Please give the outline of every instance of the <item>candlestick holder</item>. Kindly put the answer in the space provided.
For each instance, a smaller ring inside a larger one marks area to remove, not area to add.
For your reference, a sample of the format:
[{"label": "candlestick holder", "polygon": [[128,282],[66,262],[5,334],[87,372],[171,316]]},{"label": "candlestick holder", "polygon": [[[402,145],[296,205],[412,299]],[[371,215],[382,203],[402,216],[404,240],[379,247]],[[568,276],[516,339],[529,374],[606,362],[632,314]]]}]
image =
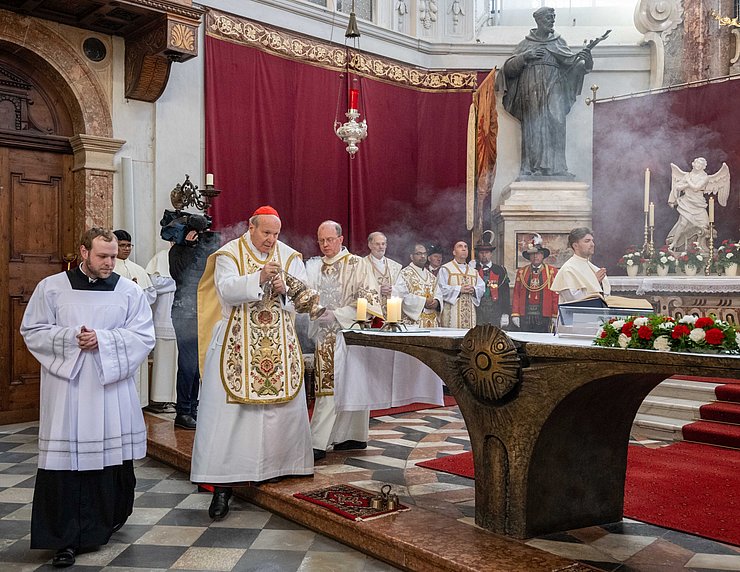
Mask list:
[{"label": "candlestick holder", "polygon": [[704,269],[704,273],[707,277],[710,275],[712,262],[714,255],[714,222],[710,220],[709,225],[709,251],[706,264]]},{"label": "candlestick holder", "polygon": [[386,322],[380,329],[381,332],[394,332],[399,333],[408,331],[406,325],[402,323],[398,322]]},{"label": "candlestick holder", "polygon": [[371,325],[371,321],[367,320],[355,320],[349,329],[352,330],[356,329],[363,330],[370,329]]},{"label": "candlestick holder", "polygon": [[645,258],[648,260],[648,264],[646,266],[645,274],[649,276],[651,272],[650,267],[650,262],[653,258],[655,254],[654,241],[654,225],[649,225],[649,236],[647,246],[647,250]]},{"label": "candlestick holder", "polygon": [[644,213],[644,241],[642,246],[641,251],[644,257],[647,257],[648,253],[649,245],[649,240],[648,236],[649,232],[648,217],[649,216],[647,210]]}]

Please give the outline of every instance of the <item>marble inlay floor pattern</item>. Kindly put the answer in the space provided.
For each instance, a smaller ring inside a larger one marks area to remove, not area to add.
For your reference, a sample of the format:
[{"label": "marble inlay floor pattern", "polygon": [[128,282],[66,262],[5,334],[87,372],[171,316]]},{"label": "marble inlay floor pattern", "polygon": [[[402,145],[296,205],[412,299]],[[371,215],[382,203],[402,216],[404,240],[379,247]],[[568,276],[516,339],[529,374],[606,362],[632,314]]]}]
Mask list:
[{"label": "marble inlay floor pattern", "polygon": [[[234,500],[234,511],[221,523],[212,523],[205,512],[211,497],[196,492],[186,475],[150,459],[137,463],[137,496],[134,513],[125,527],[101,551],[79,556],[79,570],[264,570],[351,571],[394,570],[392,567],[245,502]],[[470,443],[458,408],[451,407],[371,419],[369,447],[365,450],[331,453],[315,467],[317,474],[374,491],[389,483],[404,504],[442,513],[474,527],[474,499],[473,480],[417,467],[419,461],[470,450]],[[530,546],[591,565],[596,569],[624,572],[652,572],[730,570],[740,571],[740,548],[643,523],[625,519],[619,523],[570,531],[526,541]],[[30,503],[35,471],[35,424],[0,427],[0,570],[44,570],[51,554],[28,550]],[[634,436],[633,442],[650,447],[662,444]],[[439,542],[455,542],[454,537]]]}]

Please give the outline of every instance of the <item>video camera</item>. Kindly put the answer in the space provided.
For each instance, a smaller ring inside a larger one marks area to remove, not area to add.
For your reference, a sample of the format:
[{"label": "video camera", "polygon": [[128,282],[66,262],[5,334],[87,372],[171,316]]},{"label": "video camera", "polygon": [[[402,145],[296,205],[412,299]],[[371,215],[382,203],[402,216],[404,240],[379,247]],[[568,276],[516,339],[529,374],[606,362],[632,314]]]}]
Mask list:
[{"label": "video camera", "polygon": [[165,209],[163,216],[160,222],[162,228],[160,234],[161,238],[166,241],[171,241],[176,244],[187,245],[185,238],[189,232],[194,231],[198,232],[198,238],[204,232],[211,228],[212,221],[210,216],[191,213],[183,211]]}]

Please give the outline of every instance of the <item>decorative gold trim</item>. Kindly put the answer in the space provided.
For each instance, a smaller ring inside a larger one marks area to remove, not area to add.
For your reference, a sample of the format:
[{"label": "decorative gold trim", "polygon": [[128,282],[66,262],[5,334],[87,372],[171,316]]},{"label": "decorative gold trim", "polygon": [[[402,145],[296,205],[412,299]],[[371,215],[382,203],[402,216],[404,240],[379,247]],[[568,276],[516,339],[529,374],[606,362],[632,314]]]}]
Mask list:
[{"label": "decorative gold trim", "polygon": [[385,58],[351,49],[347,51],[345,47],[283,30],[267,26],[261,23],[213,10],[209,10],[206,15],[206,34],[211,37],[259,49],[273,55],[339,71],[345,70],[347,53],[350,58],[349,67],[353,72],[364,77],[426,91],[474,91],[477,86],[477,72],[453,71],[430,71],[413,67]]}]

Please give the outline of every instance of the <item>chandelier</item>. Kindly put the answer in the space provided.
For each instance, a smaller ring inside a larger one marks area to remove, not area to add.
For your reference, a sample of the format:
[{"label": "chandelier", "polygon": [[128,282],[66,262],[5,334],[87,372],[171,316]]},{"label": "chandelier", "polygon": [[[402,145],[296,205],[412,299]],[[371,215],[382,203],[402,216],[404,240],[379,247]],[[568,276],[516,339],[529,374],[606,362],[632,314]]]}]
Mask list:
[{"label": "chandelier", "polygon": [[[355,4],[353,0],[347,29],[345,33],[345,70],[340,76],[340,83],[334,125],[334,130],[337,136],[347,145],[346,149],[352,159],[359,149],[358,144],[367,137],[367,123],[365,119],[358,121],[360,117],[361,92],[359,76],[351,72],[351,56],[349,41],[353,39],[355,48],[359,48],[359,39],[360,35],[355,14]],[[343,93],[347,93],[348,103],[348,109],[345,114],[347,121],[343,123],[338,119],[340,106]]]}]

